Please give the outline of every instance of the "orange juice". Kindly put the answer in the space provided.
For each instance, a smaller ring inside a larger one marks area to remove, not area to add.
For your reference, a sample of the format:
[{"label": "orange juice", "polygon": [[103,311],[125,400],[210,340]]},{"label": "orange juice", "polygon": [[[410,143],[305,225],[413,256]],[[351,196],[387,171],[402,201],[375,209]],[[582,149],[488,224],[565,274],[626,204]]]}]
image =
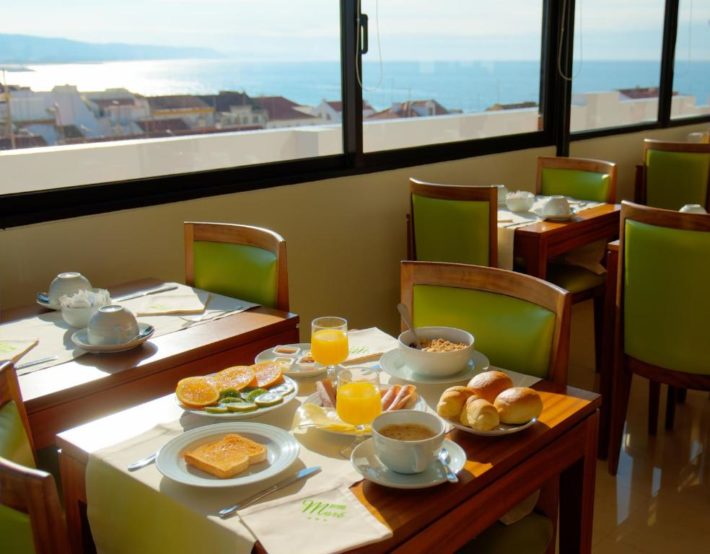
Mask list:
[{"label": "orange juice", "polygon": [[320,329],[313,333],[311,339],[311,353],[316,362],[325,365],[334,365],[342,362],[348,357],[348,340],[346,331],[338,329]]},{"label": "orange juice", "polygon": [[376,385],[370,382],[358,381],[340,384],[337,389],[336,410],[339,417],[345,422],[355,425],[360,425],[371,423],[381,412],[381,397],[378,389]]}]

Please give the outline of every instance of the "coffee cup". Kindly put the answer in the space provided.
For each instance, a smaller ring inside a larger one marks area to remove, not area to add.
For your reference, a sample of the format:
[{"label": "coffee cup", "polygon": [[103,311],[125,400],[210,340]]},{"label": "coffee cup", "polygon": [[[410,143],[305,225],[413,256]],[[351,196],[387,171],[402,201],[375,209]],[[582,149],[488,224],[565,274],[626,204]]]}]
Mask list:
[{"label": "coffee cup", "polygon": [[49,285],[48,294],[49,303],[53,305],[59,305],[59,299],[63,296],[70,296],[81,290],[91,289],[91,285],[88,279],[78,272],[64,272],[57,275]]},{"label": "coffee cup", "polygon": [[119,305],[110,305],[99,308],[91,317],[87,326],[87,334],[88,342],[93,345],[107,345],[124,344],[136,338],[139,333],[139,327],[135,315],[130,311]]},{"label": "coffee cup", "polygon": [[687,204],[682,206],[679,211],[683,213],[708,214],[703,206],[699,204]]},{"label": "coffee cup", "polygon": [[542,213],[543,217],[565,217],[570,215],[571,211],[569,203],[566,197],[561,195],[555,195],[549,197],[542,206]]},{"label": "coffee cup", "polygon": [[414,474],[423,472],[433,463],[443,443],[445,432],[445,424],[439,417],[431,413],[413,410],[399,410],[383,413],[374,420],[371,426],[375,452],[382,463],[394,472],[405,474]]}]

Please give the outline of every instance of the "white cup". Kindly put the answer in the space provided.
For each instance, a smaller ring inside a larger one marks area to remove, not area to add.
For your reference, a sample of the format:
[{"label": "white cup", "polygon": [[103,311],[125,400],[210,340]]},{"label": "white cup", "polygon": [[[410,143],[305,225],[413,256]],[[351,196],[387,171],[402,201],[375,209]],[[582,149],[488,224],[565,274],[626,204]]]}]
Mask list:
[{"label": "white cup", "polygon": [[682,206],[679,211],[683,213],[708,214],[703,206],[699,204],[687,204]]},{"label": "white cup", "polygon": [[[371,425],[375,451],[381,462],[390,469],[398,473],[409,474],[421,473],[426,470],[435,459],[442,445],[445,432],[445,424],[439,417],[431,413],[413,410],[398,410],[383,413],[375,419]],[[400,440],[384,436],[380,432],[384,427],[395,424],[415,424],[423,426],[429,429],[434,433],[432,437],[421,440]]]},{"label": "white cup", "polygon": [[87,330],[88,340],[91,345],[101,345],[124,344],[136,338],[139,333],[139,328],[138,323],[134,314],[120,305],[110,305],[99,308],[91,317],[88,323]]},{"label": "white cup", "polygon": [[506,200],[506,196],[508,192],[508,191],[507,187],[503,184],[496,184],[492,186],[498,187],[497,188],[497,200],[499,204],[504,204]]},{"label": "white cup", "polygon": [[561,195],[555,195],[549,197],[545,202],[542,208],[542,215],[545,217],[564,217],[569,216],[571,212],[569,203],[566,197]]},{"label": "white cup", "polygon": [[92,288],[89,280],[78,272],[64,272],[57,275],[50,284],[48,291],[48,295],[49,303],[53,305],[58,305],[60,297],[74,295],[77,291]]}]

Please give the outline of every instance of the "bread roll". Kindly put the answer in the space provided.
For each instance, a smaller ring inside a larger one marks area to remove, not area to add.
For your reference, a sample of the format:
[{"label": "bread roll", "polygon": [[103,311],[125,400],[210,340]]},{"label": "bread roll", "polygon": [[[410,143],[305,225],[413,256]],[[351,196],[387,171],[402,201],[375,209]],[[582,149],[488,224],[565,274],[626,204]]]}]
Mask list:
[{"label": "bread roll", "polygon": [[489,431],[498,426],[500,422],[498,413],[495,407],[489,402],[484,399],[472,396],[467,401],[462,412],[460,419],[461,422],[475,430],[482,431]]},{"label": "bread roll", "polygon": [[442,394],[436,408],[437,412],[441,417],[453,419],[458,418],[463,409],[466,400],[472,395],[472,391],[465,387],[461,386],[454,386],[446,389]]},{"label": "bread roll", "polygon": [[472,390],[475,394],[493,404],[496,397],[504,390],[513,386],[512,380],[503,372],[495,370],[491,370],[479,374],[473,377],[469,382],[467,387]]},{"label": "bread roll", "polygon": [[543,407],[540,395],[535,391],[527,387],[513,387],[501,392],[495,400],[494,404],[500,415],[500,422],[507,424],[523,424],[540,415]]}]

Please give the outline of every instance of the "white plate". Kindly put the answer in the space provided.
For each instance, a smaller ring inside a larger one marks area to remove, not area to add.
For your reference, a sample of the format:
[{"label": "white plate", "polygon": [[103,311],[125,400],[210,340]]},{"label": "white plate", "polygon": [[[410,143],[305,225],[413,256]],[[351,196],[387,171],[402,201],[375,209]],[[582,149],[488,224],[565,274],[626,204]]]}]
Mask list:
[{"label": "white plate", "polygon": [[[418,489],[432,487],[447,482],[446,473],[438,462],[434,461],[424,472],[416,474],[403,474],[392,471],[381,462],[375,453],[373,439],[368,439],[357,446],[353,451],[351,457],[351,462],[356,470],[366,479],[375,483],[388,487],[402,489]],[[446,448],[451,457],[450,468],[457,474],[464,466],[466,459],[466,455],[463,449],[455,442],[445,439],[442,446]]]},{"label": "white plate", "polygon": [[139,335],[130,341],[118,344],[98,345],[89,344],[86,328],[76,331],[71,338],[74,344],[78,347],[89,352],[96,353],[109,353],[120,352],[132,349],[142,344],[152,336],[155,330],[153,326],[145,323],[139,323]]},{"label": "white plate", "polygon": [[415,372],[404,363],[402,354],[398,349],[394,349],[385,353],[380,360],[380,365],[383,371],[394,377],[407,381],[424,384],[439,384],[461,382],[465,380],[469,380],[475,374],[488,368],[490,363],[487,357],[481,353],[474,350],[471,358],[466,369],[453,375],[444,377],[433,377],[421,375]]},{"label": "white plate", "polygon": [[516,425],[505,424],[501,423],[495,428],[489,431],[483,431],[475,430],[460,423],[447,419],[443,419],[457,429],[472,434],[482,436],[502,436],[517,433],[532,426],[538,419],[534,418],[533,419],[524,424]]},{"label": "white plate", "polygon": [[54,310],[61,310],[61,305],[57,303],[55,304],[50,302],[46,302],[40,299],[40,295],[45,295],[46,297],[47,293],[43,292],[41,293],[37,293],[36,298],[36,303],[41,306],[47,309]]},{"label": "white plate", "polygon": [[[308,404],[314,404],[317,406],[321,406],[322,402],[318,393],[314,393],[305,398],[301,407],[299,407],[299,416],[303,409],[303,405]],[[317,429],[324,432],[338,435],[355,436],[360,434],[355,432],[336,431],[338,430],[329,429],[324,427],[314,426]],[[421,411],[427,411],[427,404],[423,397],[419,394],[417,394],[417,399],[414,405],[410,409]],[[368,432],[362,434],[369,436],[372,432]]]},{"label": "white plate", "polygon": [[[297,458],[299,451],[299,446],[295,438],[286,431],[273,426],[247,422],[233,422],[208,425],[187,431],[169,441],[159,450],[156,460],[157,469],[166,477],[184,484],[205,487],[229,487],[245,485],[258,482],[279,474],[286,470]],[[267,461],[252,465],[244,472],[232,478],[224,479],[214,476],[188,465],[184,459],[182,453],[201,444],[218,440],[228,433],[237,433],[256,442],[263,444],[267,449]]]},{"label": "white plate", "polygon": [[[283,371],[285,374],[293,377],[306,376],[315,376],[320,375],[326,372],[326,367],[318,363],[308,364],[298,364],[295,360],[288,370]],[[294,358],[297,360],[310,350],[310,343],[295,343],[297,344],[281,345],[278,346],[289,346],[299,348],[299,353],[295,356],[291,356],[274,352],[273,348],[265,350],[258,354],[255,359],[255,363],[272,360],[276,358]]]},{"label": "white plate", "polygon": [[[250,412],[211,413],[204,410],[189,408],[182,405],[175,396],[175,400],[184,411],[201,416],[225,420],[245,419],[249,419],[260,416],[266,413],[282,408],[297,396],[298,390],[298,386],[297,382],[287,376],[284,376],[284,381],[293,387],[293,391],[284,397],[283,402],[275,405],[262,407]],[[275,385],[266,390],[269,390],[279,385]]]}]

